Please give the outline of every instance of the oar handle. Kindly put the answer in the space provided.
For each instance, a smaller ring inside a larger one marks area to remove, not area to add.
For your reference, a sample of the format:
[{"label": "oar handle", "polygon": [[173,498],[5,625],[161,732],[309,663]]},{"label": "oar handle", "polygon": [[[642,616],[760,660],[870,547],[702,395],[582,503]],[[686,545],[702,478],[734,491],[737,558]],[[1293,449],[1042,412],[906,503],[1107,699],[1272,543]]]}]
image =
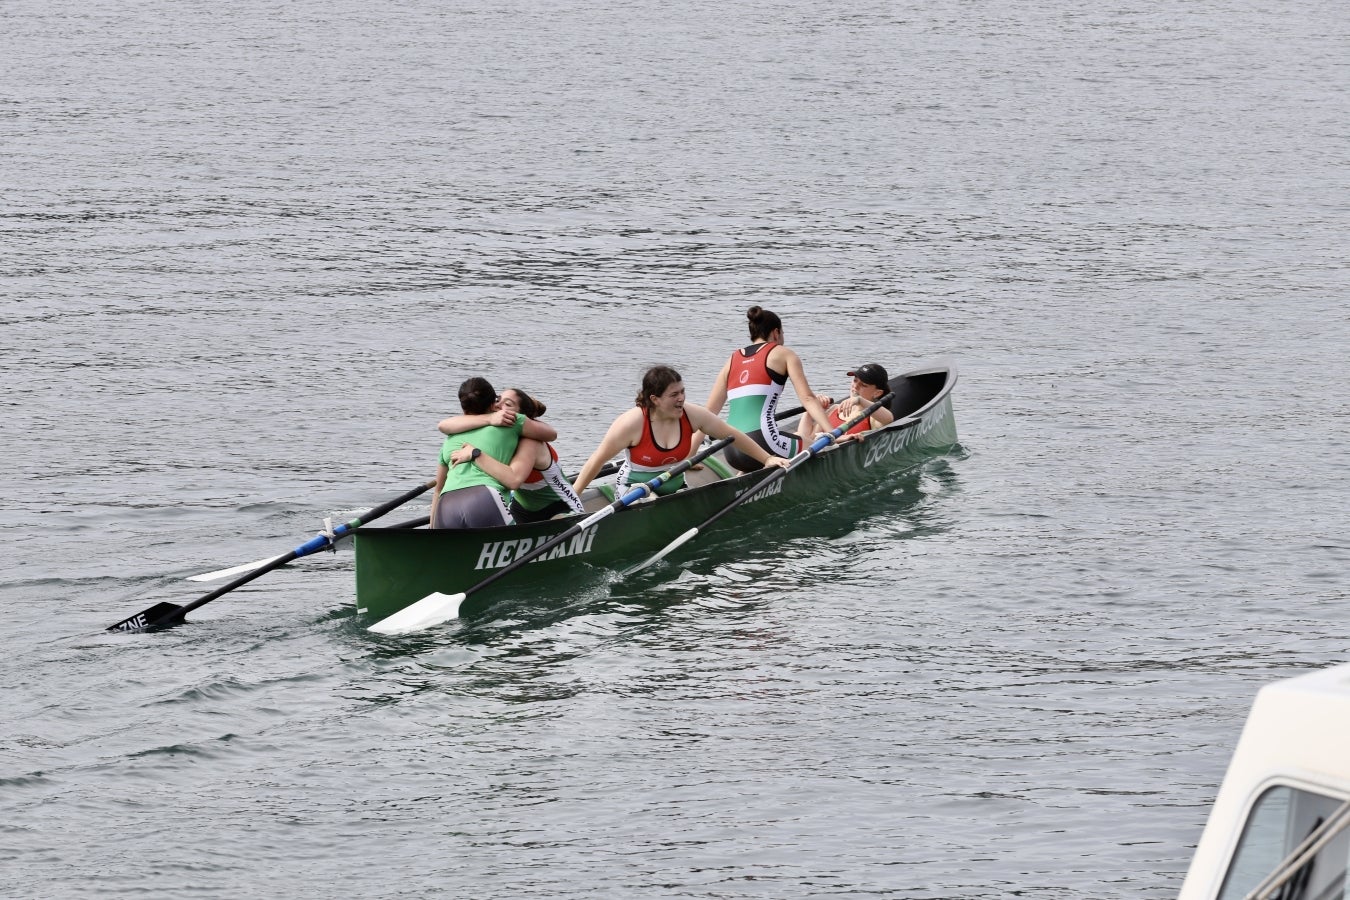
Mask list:
[{"label": "oar handle", "polygon": [[326,548],[362,526],[383,516],[435,486],[436,481],[432,479],[400,496],[373,508],[360,516],[333,528],[331,535],[327,533],[320,533],[294,550],[296,558],[308,555]]}]

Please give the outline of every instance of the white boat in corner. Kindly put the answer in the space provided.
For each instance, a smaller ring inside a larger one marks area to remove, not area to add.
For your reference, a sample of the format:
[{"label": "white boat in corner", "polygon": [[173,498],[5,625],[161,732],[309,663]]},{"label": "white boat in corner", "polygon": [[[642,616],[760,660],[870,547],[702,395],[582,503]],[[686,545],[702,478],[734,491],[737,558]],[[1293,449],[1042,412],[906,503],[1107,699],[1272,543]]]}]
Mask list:
[{"label": "white boat in corner", "polygon": [[1350,858],[1350,716],[1350,663],[1267,685],[1257,695],[1182,886],[1179,900],[1320,900],[1350,897],[1347,869]]}]

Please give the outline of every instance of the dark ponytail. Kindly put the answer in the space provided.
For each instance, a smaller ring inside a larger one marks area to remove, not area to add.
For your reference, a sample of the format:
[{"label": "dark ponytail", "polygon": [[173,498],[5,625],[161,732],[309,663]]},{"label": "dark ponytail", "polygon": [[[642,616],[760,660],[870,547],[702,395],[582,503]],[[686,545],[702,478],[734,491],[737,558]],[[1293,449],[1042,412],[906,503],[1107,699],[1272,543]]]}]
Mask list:
[{"label": "dark ponytail", "polygon": [[753,306],[746,312],[749,326],[749,333],[751,340],[768,340],[773,331],[782,327],[781,319],[774,313],[757,306]]}]

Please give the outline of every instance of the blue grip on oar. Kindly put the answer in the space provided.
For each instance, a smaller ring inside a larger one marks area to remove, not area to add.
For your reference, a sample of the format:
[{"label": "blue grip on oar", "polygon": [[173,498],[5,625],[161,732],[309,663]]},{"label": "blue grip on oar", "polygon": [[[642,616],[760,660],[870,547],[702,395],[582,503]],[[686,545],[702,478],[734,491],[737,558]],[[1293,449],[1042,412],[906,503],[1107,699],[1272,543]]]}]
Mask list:
[{"label": "blue grip on oar", "polygon": [[833,443],[844,434],[845,430],[870,417],[871,413],[885,403],[893,396],[891,392],[887,392],[883,397],[873,403],[861,414],[856,415],[829,432],[822,435],[812,443],[807,452],[813,455]]},{"label": "blue grip on oar", "polygon": [[626,507],[648,493],[655,494],[658,488],[693,465],[695,460],[701,460],[717,449],[728,444],[732,439],[724,438],[710,446],[706,451],[694,457],[681,461],[671,468],[659,474],[648,481],[635,485],[615,502],[619,506]]},{"label": "blue grip on oar", "polygon": [[326,548],[331,542],[329,538],[326,534],[318,534],[307,542],[297,547],[292,551],[297,558],[313,553]]},{"label": "blue grip on oar", "polygon": [[326,533],[321,533],[293,550],[297,558],[325,549],[334,544],[336,540],[342,538],[358,529],[363,523],[359,517],[346,523],[338,525],[333,529],[331,537]]}]

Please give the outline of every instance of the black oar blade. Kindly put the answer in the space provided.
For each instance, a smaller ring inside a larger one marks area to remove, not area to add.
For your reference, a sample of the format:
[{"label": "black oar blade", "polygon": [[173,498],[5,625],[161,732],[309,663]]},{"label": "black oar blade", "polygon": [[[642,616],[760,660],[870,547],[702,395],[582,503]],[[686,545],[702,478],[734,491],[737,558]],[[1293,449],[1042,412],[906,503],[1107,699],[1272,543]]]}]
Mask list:
[{"label": "black oar blade", "polygon": [[182,620],[183,606],[167,602],[161,602],[139,613],[110,626],[106,630],[112,632],[140,632],[175,623]]}]

